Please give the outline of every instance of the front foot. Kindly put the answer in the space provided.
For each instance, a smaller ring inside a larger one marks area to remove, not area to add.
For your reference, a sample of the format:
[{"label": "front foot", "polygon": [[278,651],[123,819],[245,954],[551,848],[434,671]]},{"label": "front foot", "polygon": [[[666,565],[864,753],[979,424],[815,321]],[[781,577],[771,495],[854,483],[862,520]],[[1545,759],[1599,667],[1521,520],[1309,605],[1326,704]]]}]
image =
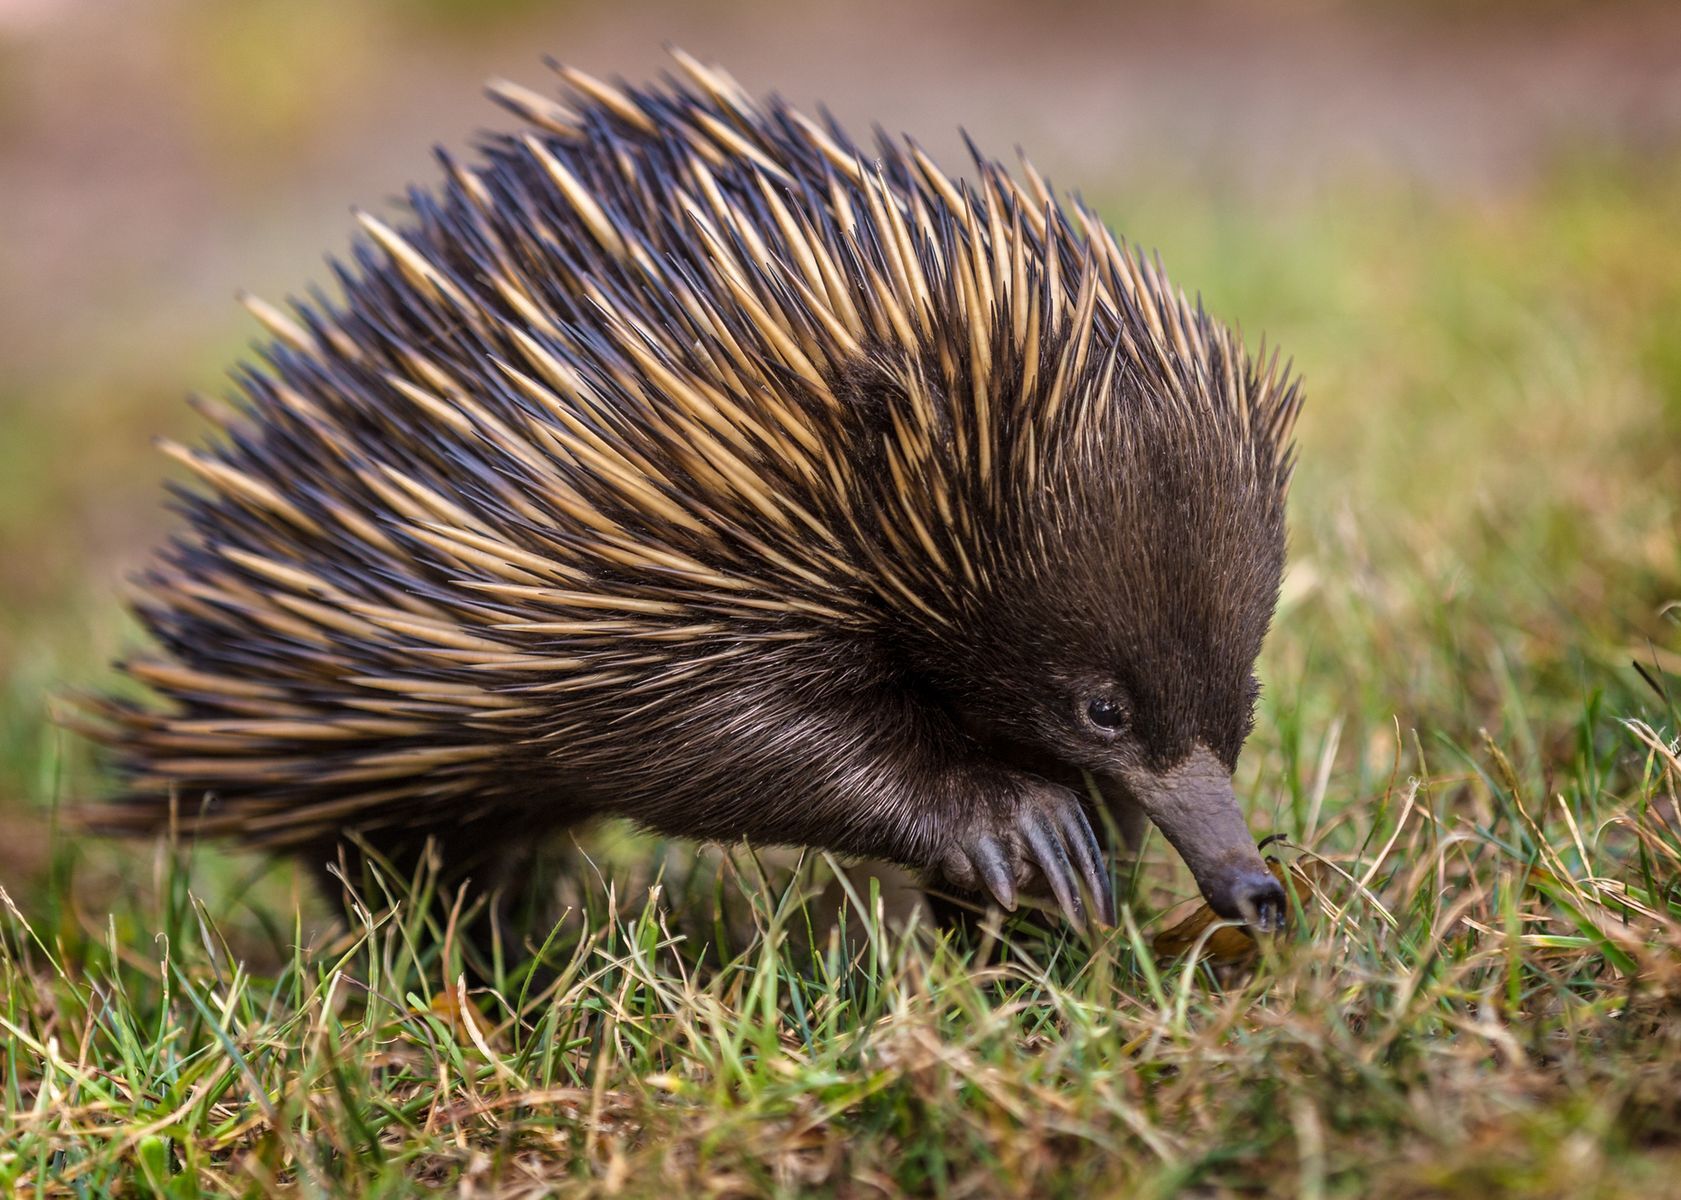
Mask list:
[{"label": "front foot", "polygon": [[940,863],[949,882],[969,890],[987,890],[1005,910],[1015,911],[1018,891],[1047,886],[1069,924],[1082,931],[1087,927],[1088,903],[1100,924],[1114,923],[1114,900],[1100,845],[1078,798],[1066,788],[1036,780],[1025,785],[999,810],[978,814],[971,826],[956,837]]}]

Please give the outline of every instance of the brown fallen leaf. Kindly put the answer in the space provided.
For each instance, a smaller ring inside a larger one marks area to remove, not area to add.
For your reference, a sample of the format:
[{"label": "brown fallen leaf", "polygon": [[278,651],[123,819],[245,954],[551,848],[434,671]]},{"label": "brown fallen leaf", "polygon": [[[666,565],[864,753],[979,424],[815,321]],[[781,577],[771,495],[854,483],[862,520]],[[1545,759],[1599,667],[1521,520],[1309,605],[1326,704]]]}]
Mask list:
[{"label": "brown fallen leaf", "polygon": [[[426,1009],[416,1011],[426,1011],[440,1020],[447,1026],[458,1044],[464,1047],[473,1045],[468,1023],[468,1016],[464,1009],[458,989],[437,990]],[[474,1017],[481,1026],[485,1023],[475,1012]]]},{"label": "brown fallen leaf", "polygon": [[[1223,920],[1204,902],[1180,921],[1154,938],[1151,946],[1159,958],[1167,959],[1178,957],[1192,950],[1210,927]],[[1203,947],[1203,955],[1212,962],[1222,964],[1243,962],[1253,956],[1259,948],[1255,936],[1247,926],[1227,925],[1209,935]],[[1276,859],[1267,858],[1268,868],[1286,889],[1294,895],[1298,903],[1305,905],[1311,894],[1309,871],[1300,863],[1287,868]],[[1291,908],[1286,908],[1286,920],[1290,920]]]}]

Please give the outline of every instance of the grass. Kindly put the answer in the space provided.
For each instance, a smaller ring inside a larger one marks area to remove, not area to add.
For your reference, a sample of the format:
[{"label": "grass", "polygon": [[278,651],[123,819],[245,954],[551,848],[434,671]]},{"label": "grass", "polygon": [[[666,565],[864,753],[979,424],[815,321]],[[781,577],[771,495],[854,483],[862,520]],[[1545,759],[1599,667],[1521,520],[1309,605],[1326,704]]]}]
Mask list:
[{"label": "grass", "polygon": [[1299,904],[1290,932],[1246,962],[1216,962],[1208,942],[1169,956],[1156,941],[1195,905],[1186,874],[1158,843],[1144,855],[1125,925],[1087,941],[1025,922],[956,934],[890,922],[894,899],[827,861],[657,845],[612,828],[586,839],[560,884],[561,916],[536,965],[511,946],[488,984],[467,984],[453,924],[395,879],[341,924],[292,870],[211,847],[88,846],[53,830],[53,805],[101,786],[79,747],[43,723],[44,691],[103,679],[97,660],[126,640],[103,563],[77,556],[78,530],[149,492],[138,405],[108,424],[48,391],[25,414],[42,447],[74,443],[91,466],[0,495],[14,596],[0,642],[10,664],[0,715],[0,1132],[0,1177],[13,1191],[71,1195],[398,1195],[425,1181],[472,1195],[1288,1195],[1656,1197],[1681,1189],[1681,825],[1674,600],[1681,596],[1681,234],[1681,165],[1578,162],[1514,199],[1454,206],[1381,181],[1355,181],[1277,210],[1169,183],[1106,205],[1117,225],[1160,245],[1174,275],[1292,351],[1310,380],[1286,595],[1263,664],[1263,712],[1239,775],[1254,829],[1293,872]]}]

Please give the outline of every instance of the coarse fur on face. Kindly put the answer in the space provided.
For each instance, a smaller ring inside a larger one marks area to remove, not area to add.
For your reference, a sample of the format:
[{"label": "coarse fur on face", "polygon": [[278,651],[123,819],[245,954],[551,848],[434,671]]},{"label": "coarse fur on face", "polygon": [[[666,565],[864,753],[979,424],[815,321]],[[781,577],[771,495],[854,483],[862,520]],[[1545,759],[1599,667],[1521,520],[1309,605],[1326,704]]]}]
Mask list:
[{"label": "coarse fur on face", "polygon": [[1164,771],[1182,761],[1200,742],[1231,769],[1250,730],[1257,690],[1253,669],[1275,607],[1284,559],[1283,512],[1270,461],[1257,462],[1253,447],[1234,441],[1209,412],[1185,415],[1158,401],[1120,391],[1112,403],[1128,410],[1100,459],[1043,481],[1000,535],[1015,542],[1008,555],[1031,566],[1023,573],[995,579],[964,616],[961,644],[929,643],[926,668],[970,725],[1030,744],[1071,767],[1104,774],[1135,767]]}]

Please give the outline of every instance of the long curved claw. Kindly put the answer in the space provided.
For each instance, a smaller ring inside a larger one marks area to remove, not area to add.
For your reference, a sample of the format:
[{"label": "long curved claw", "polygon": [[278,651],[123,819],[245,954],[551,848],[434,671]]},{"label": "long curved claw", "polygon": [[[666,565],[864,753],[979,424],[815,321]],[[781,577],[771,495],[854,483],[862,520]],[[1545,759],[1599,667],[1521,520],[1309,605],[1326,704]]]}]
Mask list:
[{"label": "long curved claw", "polygon": [[1017,908],[1018,889],[1029,884],[1050,890],[1068,924],[1083,933],[1094,923],[1113,924],[1115,908],[1112,887],[1101,848],[1082,803],[1072,792],[1043,780],[1024,784],[1008,808],[984,810],[947,848],[941,859],[946,879],[970,893],[984,889],[1002,908],[1013,912]]},{"label": "long curved claw", "polygon": [[1049,885],[1066,920],[1079,932],[1084,932],[1086,927],[1084,907],[1081,902],[1073,865],[1061,837],[1044,814],[1036,809],[1029,809],[1023,815],[1021,832],[1042,874]]},{"label": "long curved claw", "polygon": [[1003,846],[998,840],[990,835],[982,835],[968,854],[978,875],[1001,907],[1007,911],[1015,911],[1017,904],[1013,870]]},{"label": "long curved claw", "polygon": [[1113,925],[1115,921],[1113,892],[1109,875],[1104,865],[1103,853],[1084,811],[1058,805],[1054,814],[1061,827],[1063,836],[1079,869],[1089,902],[1095,909],[1096,920],[1103,925]]}]

